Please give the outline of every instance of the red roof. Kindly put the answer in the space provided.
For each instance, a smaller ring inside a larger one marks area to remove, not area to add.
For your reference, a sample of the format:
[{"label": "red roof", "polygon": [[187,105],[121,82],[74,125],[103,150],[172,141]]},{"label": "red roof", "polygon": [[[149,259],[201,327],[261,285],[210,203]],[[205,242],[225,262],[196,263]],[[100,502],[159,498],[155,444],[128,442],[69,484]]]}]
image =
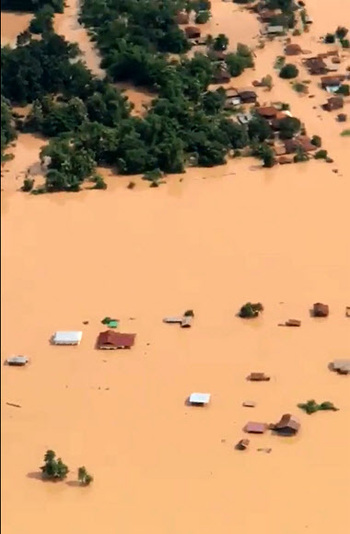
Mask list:
[{"label": "red roof", "polygon": [[98,337],[97,344],[98,348],[110,347],[113,348],[122,348],[124,347],[129,348],[134,345],[135,341],[136,334],[121,333],[110,330],[100,333]]},{"label": "red roof", "polygon": [[275,107],[271,106],[267,106],[263,107],[260,107],[256,108],[256,113],[265,118],[273,118],[277,116],[278,111]]}]

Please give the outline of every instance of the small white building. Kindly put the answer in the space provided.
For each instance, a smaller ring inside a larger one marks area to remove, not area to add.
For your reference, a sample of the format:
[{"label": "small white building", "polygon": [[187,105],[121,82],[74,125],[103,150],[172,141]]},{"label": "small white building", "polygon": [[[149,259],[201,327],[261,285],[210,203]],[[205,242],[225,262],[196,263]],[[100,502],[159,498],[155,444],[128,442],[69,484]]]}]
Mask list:
[{"label": "small white building", "polygon": [[24,356],[18,355],[20,356],[15,356],[11,357],[6,360],[7,365],[14,366],[23,366],[27,364],[28,362],[28,358],[25,356]]},{"label": "small white building", "polygon": [[58,331],[54,334],[53,339],[53,344],[58,345],[79,345],[81,341],[82,337],[82,331]]},{"label": "small white building", "polygon": [[205,405],[209,404],[211,396],[211,394],[209,393],[201,393],[195,392],[190,395],[189,399],[189,403],[195,405]]}]

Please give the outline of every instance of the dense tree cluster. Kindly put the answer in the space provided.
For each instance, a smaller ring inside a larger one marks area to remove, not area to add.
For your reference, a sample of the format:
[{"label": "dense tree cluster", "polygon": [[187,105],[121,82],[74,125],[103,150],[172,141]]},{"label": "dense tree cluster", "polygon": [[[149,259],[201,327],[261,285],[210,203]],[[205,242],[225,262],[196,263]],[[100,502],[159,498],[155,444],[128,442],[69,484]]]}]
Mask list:
[{"label": "dense tree cluster", "polygon": [[[187,5],[183,2],[163,0],[84,0],[82,17],[95,36],[110,77],[116,80],[129,80],[138,85],[146,86],[154,92],[154,99],[148,112],[143,118],[131,115],[132,106],[122,93],[111,84],[109,76],[104,80],[96,79],[78,59],[79,48],[53,33],[51,26],[52,10],[46,7],[38,10],[35,19],[40,26],[19,34],[16,49],[3,48],[1,60],[2,76],[2,94],[13,104],[33,104],[27,119],[17,121],[17,126],[25,131],[39,132],[52,139],[42,152],[42,161],[47,166],[46,191],[78,191],[84,179],[94,179],[96,188],[104,188],[103,180],[95,172],[98,165],[111,165],[121,174],[145,174],[150,176],[183,172],[189,162],[208,167],[225,163],[227,155],[250,144],[263,143],[272,133],[267,121],[254,119],[248,128],[232,121],[225,109],[226,94],[224,89],[208,90],[214,75],[221,63],[209,55],[196,53],[191,59],[181,54],[178,59],[169,59],[166,52],[186,52],[190,46],[184,34],[174,22],[176,13]],[[227,53],[226,65],[234,77],[253,64],[251,51],[243,45],[238,45],[236,52]],[[4,121],[7,125],[2,131],[2,147],[13,137],[10,111],[4,99]],[[229,44],[225,35],[209,41],[210,49],[224,50]],[[198,11],[210,9],[210,2],[196,2]],[[34,30],[43,33],[40,40],[34,39],[31,34]],[[186,9],[194,9],[188,3]]]},{"label": "dense tree cluster", "polygon": [[11,110],[9,103],[5,98],[1,97],[1,162],[4,158],[4,151],[8,144],[16,138],[16,132],[13,123],[13,118]]},{"label": "dense tree cluster", "polygon": [[1,10],[6,11],[35,12],[42,8],[44,5],[49,6],[53,8],[54,12],[62,13],[64,6],[64,0],[1,0]]}]

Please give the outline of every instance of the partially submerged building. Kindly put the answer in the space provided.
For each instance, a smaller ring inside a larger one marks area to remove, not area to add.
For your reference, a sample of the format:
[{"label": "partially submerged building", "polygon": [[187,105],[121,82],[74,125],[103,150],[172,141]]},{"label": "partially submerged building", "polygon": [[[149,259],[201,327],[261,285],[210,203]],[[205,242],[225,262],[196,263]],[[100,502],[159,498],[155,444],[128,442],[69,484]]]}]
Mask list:
[{"label": "partially submerged building", "polygon": [[195,26],[189,26],[184,29],[185,34],[188,39],[196,39],[200,38],[201,34],[201,29]]},{"label": "partially submerged building", "polygon": [[121,333],[111,330],[107,330],[99,334],[97,341],[97,348],[100,350],[110,350],[125,349],[129,349],[133,346],[135,342],[136,334]]},{"label": "partially submerged building", "polygon": [[331,365],[332,369],[340,374],[350,374],[350,359],[340,359],[338,360],[334,360]]},{"label": "partially submerged building", "polygon": [[57,331],[54,335],[52,339],[53,344],[58,345],[79,345],[81,341],[82,337],[82,331]]},{"label": "partially submerged building", "polygon": [[286,151],[287,154],[291,154],[295,153],[299,149],[300,149],[305,152],[310,152],[316,150],[317,147],[312,143],[310,138],[306,136],[299,136],[292,139],[287,139],[284,143]]},{"label": "partially submerged building", "polygon": [[294,436],[299,431],[300,427],[300,423],[295,417],[290,414],[284,414],[281,418],[279,422],[273,425],[271,425],[271,429],[283,436]]},{"label": "partially submerged building", "polygon": [[28,362],[29,361],[27,357],[25,356],[17,355],[19,356],[13,356],[11,357],[6,360],[6,364],[10,366],[25,366]]},{"label": "partially submerged building", "polygon": [[269,426],[265,423],[259,422],[249,422],[244,426],[244,431],[248,433],[261,434],[265,433],[268,427]]},{"label": "partially submerged building", "polygon": [[292,43],[288,44],[287,44],[285,48],[285,55],[290,56],[294,56],[298,55],[302,53],[302,49],[300,45],[299,44],[295,44]]},{"label": "partially submerged building", "polygon": [[313,306],[313,308],[312,313],[314,317],[327,317],[329,314],[329,306],[325,304],[319,303],[315,303]]},{"label": "partially submerged building", "polygon": [[191,405],[201,406],[208,405],[210,401],[211,395],[210,393],[203,393],[195,392],[190,395],[188,400]]},{"label": "partially submerged building", "polygon": [[328,99],[326,103],[323,107],[326,111],[330,111],[342,109],[344,106],[344,101],[342,97],[340,96],[335,96],[328,98]]},{"label": "partially submerged building", "polygon": [[265,374],[266,373],[260,372],[253,372],[248,375],[247,380],[252,381],[270,381],[270,377]]}]

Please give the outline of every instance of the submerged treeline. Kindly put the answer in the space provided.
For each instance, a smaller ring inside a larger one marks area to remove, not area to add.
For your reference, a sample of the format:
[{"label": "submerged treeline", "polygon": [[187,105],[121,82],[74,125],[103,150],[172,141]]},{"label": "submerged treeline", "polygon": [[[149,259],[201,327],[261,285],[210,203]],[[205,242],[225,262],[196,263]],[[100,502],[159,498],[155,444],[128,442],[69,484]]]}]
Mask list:
[{"label": "submerged treeline", "polygon": [[[53,12],[44,7],[35,14],[41,19],[40,41],[34,38],[31,31],[24,32],[18,36],[16,49],[2,48],[1,63],[5,118],[4,141],[2,127],[2,149],[13,137],[13,123],[7,102],[19,105],[32,104],[32,110],[26,118],[15,117],[17,128],[23,131],[38,132],[52,139],[42,152],[42,157],[48,164],[45,191],[77,191],[84,180],[94,176],[96,165],[111,165],[121,174],[145,174],[152,177],[167,173],[182,173],[189,162],[206,167],[224,164],[228,154],[251,144],[255,153],[269,165],[273,164],[271,149],[263,143],[271,134],[271,129],[264,119],[254,117],[248,126],[243,126],[231,120],[224,108],[226,97],[224,88],[211,92],[208,88],[221,64],[209,54],[195,54],[190,60],[184,53],[191,49],[191,44],[176,23],[176,14],[182,9],[192,10],[193,4],[168,0],[84,0],[82,11],[82,22],[89,28],[102,56],[102,66],[108,74],[104,80],[95,78],[79,59],[79,50],[76,44],[69,43],[52,31]],[[146,88],[154,93],[154,99],[146,115],[140,118],[132,115],[132,105],[112,82],[126,80]],[[252,55],[246,46],[242,45],[226,56],[226,66],[234,76],[253,65]],[[230,48],[227,38],[221,35],[216,38],[209,37],[208,46],[214,50]],[[179,54],[176,59],[169,59],[168,53]],[[210,9],[210,2],[204,1],[203,6]],[[193,6],[198,13],[198,1]]]}]

